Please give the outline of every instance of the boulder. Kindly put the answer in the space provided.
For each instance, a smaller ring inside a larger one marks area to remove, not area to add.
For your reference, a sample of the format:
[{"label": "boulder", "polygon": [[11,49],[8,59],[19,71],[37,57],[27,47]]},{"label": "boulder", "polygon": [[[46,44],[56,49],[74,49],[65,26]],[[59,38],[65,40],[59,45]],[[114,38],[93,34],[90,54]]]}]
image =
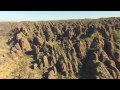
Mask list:
[{"label": "boulder", "polygon": [[71,63],[69,62],[68,61],[68,66],[70,75],[73,76],[74,74],[73,68]]},{"label": "boulder", "polygon": [[63,75],[67,77],[68,77],[68,73],[66,64],[65,64],[64,60],[62,60],[59,62],[60,66],[60,70]]},{"label": "boulder", "polygon": [[117,61],[120,62],[120,50],[117,50],[114,52],[114,56]]},{"label": "boulder", "polygon": [[56,79],[56,76],[53,70],[51,70],[48,74],[48,79]]},{"label": "boulder", "polygon": [[107,69],[110,73],[113,78],[113,79],[117,79],[117,76],[114,70],[110,69]]},{"label": "boulder", "polygon": [[14,47],[18,50],[21,50],[21,48],[19,44],[20,43],[16,43]]},{"label": "boulder", "polygon": [[114,43],[110,41],[106,41],[105,44],[105,49],[108,55],[112,56],[113,53],[115,48],[114,45]]},{"label": "boulder", "polygon": [[42,61],[39,65],[39,68],[42,69],[43,68],[43,64]]},{"label": "boulder", "polygon": [[31,51],[31,47],[29,41],[28,42],[27,38],[21,38],[20,41],[20,45],[22,49],[22,51],[26,51],[24,52],[28,51]]},{"label": "boulder", "polygon": [[34,39],[34,43],[37,45],[42,45],[43,43],[42,38],[41,38],[38,36],[37,35]]},{"label": "boulder", "polygon": [[24,37],[25,35],[21,32],[16,35],[16,40],[18,41]]},{"label": "boulder", "polygon": [[43,56],[43,67],[49,68],[49,64],[47,56]]},{"label": "boulder", "polygon": [[77,74],[78,72],[78,64],[74,63],[72,65],[74,73]]},{"label": "boulder", "polygon": [[16,47],[12,47],[11,50],[12,51],[17,54],[21,54],[21,50],[16,49]]},{"label": "boulder", "polygon": [[57,75],[57,70],[55,66],[54,65],[53,70],[55,75]]},{"label": "boulder", "polygon": [[62,63],[61,66],[62,72],[67,71],[67,68],[65,63]]},{"label": "boulder", "polygon": [[38,60],[40,55],[40,51],[39,46],[33,45],[33,47],[36,59]]},{"label": "boulder", "polygon": [[53,54],[52,56],[52,60],[55,65],[57,61],[56,60],[55,56]]},{"label": "boulder", "polygon": [[36,62],[34,65],[34,69],[37,69],[38,64]]}]

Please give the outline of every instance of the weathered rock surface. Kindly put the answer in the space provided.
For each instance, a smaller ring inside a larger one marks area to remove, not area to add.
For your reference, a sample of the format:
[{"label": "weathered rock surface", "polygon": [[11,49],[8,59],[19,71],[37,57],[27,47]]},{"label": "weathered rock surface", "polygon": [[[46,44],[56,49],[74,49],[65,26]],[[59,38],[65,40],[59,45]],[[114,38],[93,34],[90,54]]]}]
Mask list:
[{"label": "weathered rock surface", "polygon": [[6,29],[8,34],[8,32],[10,32],[11,40],[10,38],[9,42],[11,46],[11,53],[15,53],[19,55],[23,53],[27,54],[33,57],[33,65],[35,70],[41,69],[39,70],[43,71],[42,75],[46,78],[51,79],[63,78],[62,79],[84,78],[103,79],[116,79],[120,78],[120,19],[118,18],[106,18],[108,19],[100,18],[102,19],[98,19],[92,20],[93,19],[81,20],[56,21],[34,22],[28,22],[14,23],[10,23],[6,25],[9,28],[6,28],[2,26],[3,30]]},{"label": "weathered rock surface", "polygon": [[31,51],[31,47],[29,41],[28,42],[27,38],[21,38],[20,41],[20,45],[22,49],[22,51]]}]

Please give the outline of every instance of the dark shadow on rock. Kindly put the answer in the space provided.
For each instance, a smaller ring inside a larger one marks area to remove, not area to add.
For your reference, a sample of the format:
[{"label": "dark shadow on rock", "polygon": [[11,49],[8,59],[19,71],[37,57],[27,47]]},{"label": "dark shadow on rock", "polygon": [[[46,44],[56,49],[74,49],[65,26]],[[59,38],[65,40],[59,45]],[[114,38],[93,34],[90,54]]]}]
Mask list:
[{"label": "dark shadow on rock", "polygon": [[49,79],[47,78],[48,76],[48,72],[45,72],[42,76],[43,78],[41,79]]},{"label": "dark shadow on rock", "polygon": [[29,55],[33,55],[35,53],[32,51],[26,51],[25,54]]},{"label": "dark shadow on rock", "polygon": [[13,45],[17,42],[16,39],[16,35],[21,32],[17,29],[19,28],[14,28],[16,29],[10,30],[12,31],[8,33],[12,34],[10,35],[14,37],[10,39],[9,39],[7,43],[9,46],[13,41]]},{"label": "dark shadow on rock", "polygon": [[13,38],[9,39],[6,44],[10,45],[13,41],[13,45],[14,44],[16,43],[15,38],[14,36]]},{"label": "dark shadow on rock", "polygon": [[33,65],[29,66],[31,69],[34,69],[34,65],[36,62],[37,61],[32,61],[31,64]]},{"label": "dark shadow on rock", "polygon": [[33,69],[34,69],[34,65],[31,65],[30,68]]}]

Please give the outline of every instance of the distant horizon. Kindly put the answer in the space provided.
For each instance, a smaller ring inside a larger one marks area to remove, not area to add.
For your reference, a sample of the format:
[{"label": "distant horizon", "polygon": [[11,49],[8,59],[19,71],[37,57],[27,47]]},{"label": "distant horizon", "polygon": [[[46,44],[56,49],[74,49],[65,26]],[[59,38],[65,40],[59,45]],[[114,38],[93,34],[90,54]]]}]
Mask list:
[{"label": "distant horizon", "polygon": [[15,22],[30,21],[49,21],[64,20],[79,19],[94,19],[105,18],[116,17],[120,17],[120,11],[0,11],[0,22]]},{"label": "distant horizon", "polygon": [[73,19],[75,18],[69,19],[55,19],[51,20],[53,19],[49,20],[31,20],[19,21],[0,21],[1,22],[33,22],[46,21],[59,21],[66,20],[64,21],[71,20],[78,20],[91,19],[99,19],[104,18],[102,19],[107,18],[119,18],[117,17],[101,17],[99,18],[77,18]]}]

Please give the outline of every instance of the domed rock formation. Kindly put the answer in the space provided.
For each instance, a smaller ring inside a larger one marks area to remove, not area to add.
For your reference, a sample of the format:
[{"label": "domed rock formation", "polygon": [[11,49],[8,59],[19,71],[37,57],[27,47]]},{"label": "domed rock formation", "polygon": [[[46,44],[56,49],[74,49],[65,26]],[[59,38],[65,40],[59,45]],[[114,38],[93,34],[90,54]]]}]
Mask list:
[{"label": "domed rock formation", "polygon": [[116,79],[120,78],[120,24],[120,19],[118,18],[102,18],[100,19],[90,19],[76,20],[56,21],[26,22],[10,23],[2,24],[6,26],[4,26],[0,25],[3,30],[7,30],[6,33],[10,33],[9,40],[10,52],[16,57],[22,54],[23,54],[25,61],[29,57],[33,58],[30,62],[28,59],[29,64],[30,63],[29,67],[33,67],[31,71],[35,72],[33,73],[39,72],[36,76],[36,77],[40,75],[41,75],[41,78],[56,79],[74,79],[78,78],[85,79],[89,78],[96,79]]},{"label": "domed rock formation", "polygon": [[22,49],[22,51],[26,51],[24,52],[28,51],[31,51],[31,47],[29,41],[28,42],[27,38],[24,38],[24,37],[20,39],[20,45]]}]

